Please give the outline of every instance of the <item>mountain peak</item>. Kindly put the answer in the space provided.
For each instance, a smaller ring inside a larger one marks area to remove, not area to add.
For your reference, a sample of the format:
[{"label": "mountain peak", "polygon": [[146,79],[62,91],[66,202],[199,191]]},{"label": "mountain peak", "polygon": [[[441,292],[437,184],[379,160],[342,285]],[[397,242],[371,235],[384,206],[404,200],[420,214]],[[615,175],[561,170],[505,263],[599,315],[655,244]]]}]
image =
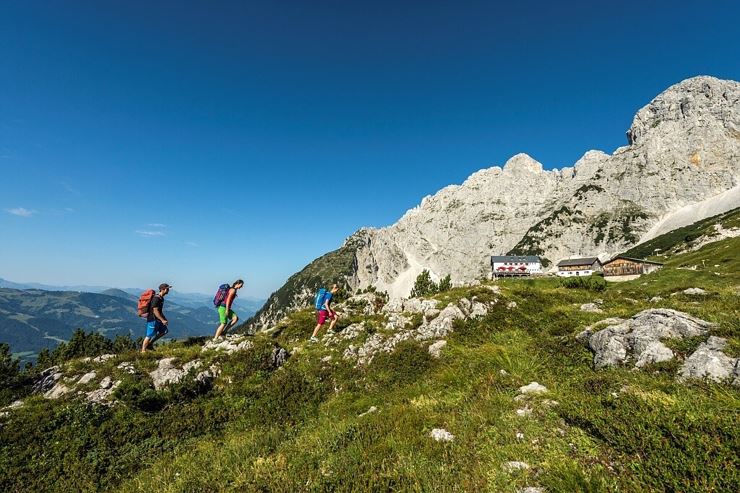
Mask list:
[{"label": "mountain peak", "polygon": [[504,165],[504,171],[515,172],[520,172],[524,171],[528,172],[541,173],[543,170],[543,165],[525,153],[520,153],[511,157]]},{"label": "mountain peak", "polygon": [[[631,145],[640,144],[646,141],[649,136],[673,134],[681,130],[691,130],[713,125],[730,128],[736,132],[740,132],[736,118],[740,99],[740,83],[730,80],[724,80],[708,76],[696,76],[673,85],[654,98],[650,103],[638,111],[627,133],[628,140]],[[671,124],[664,128],[665,123]]]}]

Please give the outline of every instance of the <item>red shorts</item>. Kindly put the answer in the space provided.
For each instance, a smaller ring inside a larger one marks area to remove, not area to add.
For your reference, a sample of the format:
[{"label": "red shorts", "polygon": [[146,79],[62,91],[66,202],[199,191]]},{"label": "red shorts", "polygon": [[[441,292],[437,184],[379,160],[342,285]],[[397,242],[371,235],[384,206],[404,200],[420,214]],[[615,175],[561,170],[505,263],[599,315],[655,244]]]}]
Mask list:
[{"label": "red shorts", "polygon": [[328,311],[326,310],[320,310],[318,311],[317,312],[317,321],[319,325],[323,325],[326,322],[327,318],[334,320],[337,317],[334,315],[330,315]]}]

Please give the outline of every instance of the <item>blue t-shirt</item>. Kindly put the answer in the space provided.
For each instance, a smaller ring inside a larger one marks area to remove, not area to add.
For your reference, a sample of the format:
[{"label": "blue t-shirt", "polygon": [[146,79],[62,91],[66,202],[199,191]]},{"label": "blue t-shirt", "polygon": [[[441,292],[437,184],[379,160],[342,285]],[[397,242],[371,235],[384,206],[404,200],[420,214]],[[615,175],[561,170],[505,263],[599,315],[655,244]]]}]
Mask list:
[{"label": "blue t-shirt", "polygon": [[326,311],[326,307],[328,303],[329,303],[333,296],[331,292],[327,291],[324,297],[321,309]]}]

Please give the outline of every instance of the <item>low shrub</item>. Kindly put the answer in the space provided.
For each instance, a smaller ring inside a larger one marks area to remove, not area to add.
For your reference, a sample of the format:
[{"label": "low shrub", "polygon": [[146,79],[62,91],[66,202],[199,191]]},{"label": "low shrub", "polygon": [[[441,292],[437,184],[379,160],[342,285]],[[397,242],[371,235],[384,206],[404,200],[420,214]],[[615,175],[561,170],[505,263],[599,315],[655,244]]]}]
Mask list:
[{"label": "low shrub", "polygon": [[598,292],[603,292],[607,286],[604,276],[592,275],[591,276],[577,277],[565,277],[560,279],[560,286],[570,289],[583,289]]}]

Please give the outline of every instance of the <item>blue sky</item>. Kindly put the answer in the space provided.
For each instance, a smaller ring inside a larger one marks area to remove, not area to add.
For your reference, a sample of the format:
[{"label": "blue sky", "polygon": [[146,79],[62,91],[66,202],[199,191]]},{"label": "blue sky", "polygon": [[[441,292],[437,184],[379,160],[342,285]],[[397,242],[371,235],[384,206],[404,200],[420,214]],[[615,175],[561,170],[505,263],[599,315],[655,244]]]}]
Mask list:
[{"label": "blue sky", "polygon": [[310,260],[341,245],[344,238],[363,225],[389,225],[425,196],[482,168],[504,163],[512,154],[525,151],[550,168],[570,165],[592,147],[609,152],[626,143],[624,135],[636,110],[673,83],[701,73],[740,80],[737,29],[740,13],[737,2],[453,2],[296,2],[189,2],[1,1],[0,7],[0,276],[15,281],[144,287],[166,280],[182,291],[210,292],[227,279],[245,277],[247,295],[266,296]]}]

